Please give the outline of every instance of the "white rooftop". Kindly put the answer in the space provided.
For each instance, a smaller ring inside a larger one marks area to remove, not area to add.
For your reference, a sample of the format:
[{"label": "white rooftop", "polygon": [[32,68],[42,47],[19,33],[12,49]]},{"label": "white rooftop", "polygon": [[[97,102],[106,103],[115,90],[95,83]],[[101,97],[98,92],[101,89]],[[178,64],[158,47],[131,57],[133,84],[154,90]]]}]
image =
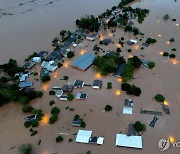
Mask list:
[{"label": "white rooftop", "polygon": [[97,142],[97,144],[102,145],[104,141],[104,138],[102,137],[98,137]]},{"label": "white rooftop", "polygon": [[79,130],[76,137],[76,142],[85,143],[89,143],[89,138],[91,137],[92,133],[92,131],[86,130]]},{"label": "white rooftop", "polygon": [[142,136],[128,136],[125,134],[117,134],[116,137],[116,146],[128,147],[142,149]]},{"label": "white rooftop", "polygon": [[134,110],[132,108],[124,107],[123,110],[123,114],[132,114],[132,110]]}]

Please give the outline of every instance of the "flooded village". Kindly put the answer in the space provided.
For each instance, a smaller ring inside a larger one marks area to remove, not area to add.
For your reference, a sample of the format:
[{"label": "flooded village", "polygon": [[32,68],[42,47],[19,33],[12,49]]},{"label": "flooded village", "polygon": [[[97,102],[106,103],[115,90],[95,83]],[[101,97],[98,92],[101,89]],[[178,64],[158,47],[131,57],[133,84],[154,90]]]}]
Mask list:
[{"label": "flooded village", "polygon": [[[51,50],[44,49],[39,51],[35,51],[25,58],[18,61],[11,59],[0,65],[0,98],[1,96],[0,118],[2,122],[0,127],[1,145],[0,152],[4,154],[11,154],[27,152],[31,153],[50,154],[59,154],[63,153],[72,154],[98,154],[105,153],[110,154],[127,153],[161,153],[159,152],[179,154],[178,148],[171,145],[180,139],[179,132],[179,104],[180,100],[179,77],[179,47],[180,37],[179,24],[180,19],[177,12],[167,11],[167,4],[161,4],[160,0],[154,1],[143,1],[123,0],[117,4],[97,16],[91,15],[84,15],[74,21],[78,29],[72,31],[60,29],[59,34],[55,35],[51,42]],[[170,145],[169,149],[160,146],[159,139],[167,139]],[[165,0],[177,10],[180,6],[178,1],[172,2]],[[157,11],[161,5],[163,11]]]}]

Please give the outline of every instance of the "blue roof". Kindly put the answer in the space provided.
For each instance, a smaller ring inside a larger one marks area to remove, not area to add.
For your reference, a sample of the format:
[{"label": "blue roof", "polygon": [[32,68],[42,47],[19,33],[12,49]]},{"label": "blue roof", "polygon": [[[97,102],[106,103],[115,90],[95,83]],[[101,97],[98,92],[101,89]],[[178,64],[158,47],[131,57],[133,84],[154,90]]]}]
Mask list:
[{"label": "blue roof", "polygon": [[76,67],[82,70],[86,70],[93,62],[95,58],[95,56],[93,54],[89,53],[85,53],[85,54],[81,56],[74,61],[72,62],[71,66]]}]

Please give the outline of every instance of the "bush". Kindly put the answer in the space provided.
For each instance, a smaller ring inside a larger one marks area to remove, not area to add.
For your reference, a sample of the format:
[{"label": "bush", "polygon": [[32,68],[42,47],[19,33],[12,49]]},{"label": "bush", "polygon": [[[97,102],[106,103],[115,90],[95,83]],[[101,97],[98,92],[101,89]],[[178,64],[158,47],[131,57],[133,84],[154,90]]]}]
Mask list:
[{"label": "bush", "polygon": [[130,49],[126,50],[129,52],[132,52],[132,50]]},{"label": "bush", "polygon": [[118,48],[117,47],[116,52],[120,53],[118,52],[121,52],[121,50],[122,49]]},{"label": "bush", "polygon": [[49,95],[55,95],[55,91],[49,91]]},{"label": "bush", "polygon": [[32,128],[33,127],[37,127],[39,124],[37,120],[33,120],[31,123]]},{"label": "bush", "polygon": [[74,140],[70,138],[68,141],[70,142],[68,143],[70,143]]},{"label": "bush", "polygon": [[70,93],[67,94],[67,98],[70,102],[71,101],[74,99],[74,95]]},{"label": "bush", "polygon": [[138,132],[141,132],[146,130],[146,129],[145,125],[140,122],[141,121],[136,121],[134,125],[134,129]]},{"label": "bush", "polygon": [[91,151],[87,151],[86,154],[91,154]]},{"label": "bush", "polygon": [[28,106],[24,105],[22,108],[22,111],[25,113],[30,112],[34,109],[33,108],[32,106]]},{"label": "bush", "polygon": [[170,54],[169,57],[172,58],[176,58],[176,55],[174,54]]},{"label": "bush", "polygon": [[113,83],[109,82],[107,84],[107,89],[112,89],[112,84]]},{"label": "bush", "polygon": [[160,102],[164,102],[165,101],[165,97],[161,94],[156,94],[154,97],[156,101]]},{"label": "bush", "polygon": [[140,96],[141,92],[141,89],[138,87],[134,85],[131,85],[127,83],[122,83],[121,85],[121,89],[127,93],[129,95],[131,95]]},{"label": "bush", "polygon": [[86,123],[81,119],[80,118],[81,122],[80,127],[85,128],[86,127]]},{"label": "bush", "polygon": [[46,75],[41,77],[41,81],[44,83],[50,80],[51,79],[50,76]]},{"label": "bush", "polygon": [[34,72],[33,75],[36,76],[38,75],[38,72]]},{"label": "bush", "polygon": [[156,39],[148,38],[147,38],[146,42],[147,44],[151,44],[156,43]]},{"label": "bush", "polygon": [[51,115],[51,117],[49,118],[49,122],[50,124],[54,124],[58,119],[58,115],[56,114],[55,114]]},{"label": "bush", "polygon": [[164,57],[168,57],[169,55],[169,53],[168,52],[164,52],[163,55]]},{"label": "bush", "polygon": [[112,110],[112,106],[108,105],[106,105],[104,109],[104,111],[108,112]]},{"label": "bush", "polygon": [[53,109],[52,107],[51,114],[57,114],[58,115],[60,111],[60,109],[56,107],[54,107]]},{"label": "bush", "polygon": [[21,154],[31,154],[32,150],[32,148],[31,144],[25,144],[21,145],[18,149],[18,150],[20,153]]},{"label": "bush", "polygon": [[176,51],[176,48],[173,48],[170,50],[175,51]]},{"label": "bush", "polygon": [[43,96],[43,92],[40,91],[36,91],[36,98],[39,98]]},{"label": "bush", "polygon": [[64,76],[63,78],[64,80],[68,80],[70,78],[68,76]]},{"label": "bush", "polygon": [[64,65],[61,63],[59,63],[57,64],[58,68],[62,67]]},{"label": "bush", "polygon": [[170,18],[171,17],[167,14],[166,13],[163,17],[164,20],[169,20]]},{"label": "bush", "polygon": [[52,99],[49,103],[50,107],[51,106],[56,103],[55,102],[54,99],[53,101]]},{"label": "bush", "polygon": [[149,68],[152,69],[155,67],[155,63],[154,62],[150,62],[148,65]]},{"label": "bush", "polygon": [[58,136],[57,138],[56,136],[56,142],[62,142],[63,141],[63,137],[62,136]]},{"label": "bush", "polygon": [[171,37],[170,42],[174,42],[175,40],[176,39],[172,38]]},{"label": "bush", "polygon": [[70,50],[67,54],[68,59],[69,58],[72,58],[74,55],[75,54],[71,51]]},{"label": "bush", "polygon": [[31,124],[31,122],[29,121],[25,121],[24,124],[24,125],[27,129]]}]

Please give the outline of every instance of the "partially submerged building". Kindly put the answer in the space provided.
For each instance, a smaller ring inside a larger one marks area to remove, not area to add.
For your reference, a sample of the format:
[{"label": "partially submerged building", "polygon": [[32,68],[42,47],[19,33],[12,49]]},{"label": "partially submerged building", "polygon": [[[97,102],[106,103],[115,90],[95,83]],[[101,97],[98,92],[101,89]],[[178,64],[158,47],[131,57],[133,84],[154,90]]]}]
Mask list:
[{"label": "partially submerged building", "polygon": [[137,43],[137,40],[132,39],[128,41],[127,42],[128,45],[132,45]]},{"label": "partially submerged building", "polygon": [[91,66],[95,58],[96,57],[92,54],[90,53],[86,53],[84,54],[72,62],[71,65],[72,66],[79,69],[84,71],[89,67]]},{"label": "partially submerged building", "polygon": [[20,82],[19,87],[21,88],[32,87],[33,86],[33,82],[31,81],[27,82]]},{"label": "partially submerged building", "polygon": [[133,113],[133,109],[129,107],[123,107],[123,114],[132,114]]},{"label": "partially submerged building", "polygon": [[116,137],[116,146],[125,147],[134,148],[141,149],[143,148],[142,141],[142,136],[129,136],[125,134],[117,134]]},{"label": "partially submerged building", "polygon": [[90,35],[88,35],[87,34],[86,39],[92,41],[93,41],[99,37],[99,35],[94,33]]},{"label": "partially submerged building", "polygon": [[134,105],[134,103],[132,99],[125,99],[124,105],[129,107],[133,107]]},{"label": "partially submerged building", "polygon": [[100,80],[94,80],[93,85],[92,84],[93,89],[101,89],[102,87],[103,82]]},{"label": "partially submerged building", "polygon": [[114,72],[114,76],[117,77],[121,77],[124,69],[126,65],[126,63],[122,63],[124,64],[118,64],[116,71]]},{"label": "partially submerged building", "polygon": [[61,87],[61,90],[64,92],[72,92],[73,88],[73,85],[63,85],[63,87]]},{"label": "partially submerged building", "polygon": [[88,94],[83,92],[79,92],[81,93],[77,93],[76,98],[76,99],[83,100],[87,98],[88,96]]},{"label": "partially submerged building", "polygon": [[79,130],[77,134],[76,139],[75,141],[81,143],[91,143],[95,144],[102,145],[104,141],[104,137],[92,137],[92,131],[86,130]]},{"label": "partially submerged building", "polygon": [[84,81],[80,80],[75,80],[73,84],[74,88],[83,88],[85,83]]},{"label": "partially submerged building", "polygon": [[107,46],[108,45],[113,41],[110,39],[105,39],[101,41],[103,42],[102,43]]}]

